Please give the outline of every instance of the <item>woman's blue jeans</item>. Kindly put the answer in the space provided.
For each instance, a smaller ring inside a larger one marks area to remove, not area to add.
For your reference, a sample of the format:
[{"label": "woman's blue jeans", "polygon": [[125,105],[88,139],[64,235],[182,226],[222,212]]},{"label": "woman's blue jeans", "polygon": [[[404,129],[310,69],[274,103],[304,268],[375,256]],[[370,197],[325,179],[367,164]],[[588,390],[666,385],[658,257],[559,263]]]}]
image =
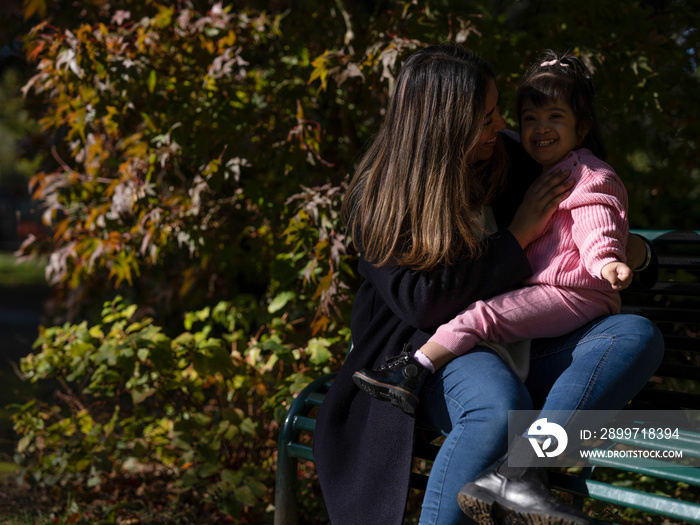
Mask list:
[{"label": "woman's blue jeans", "polygon": [[631,315],[616,315],[601,318],[568,335],[557,338],[536,340],[532,343],[530,372],[525,384],[518,378],[496,353],[481,346],[454,360],[431,376],[423,388],[416,424],[442,432],[446,437],[432,468],[424,498],[420,525],[471,523],[461,511],[457,503],[457,494],[463,486],[504,455],[508,447],[508,410],[616,410],[621,408],[642,388],[658,367],[663,355],[663,338],[654,324],[643,318]]}]

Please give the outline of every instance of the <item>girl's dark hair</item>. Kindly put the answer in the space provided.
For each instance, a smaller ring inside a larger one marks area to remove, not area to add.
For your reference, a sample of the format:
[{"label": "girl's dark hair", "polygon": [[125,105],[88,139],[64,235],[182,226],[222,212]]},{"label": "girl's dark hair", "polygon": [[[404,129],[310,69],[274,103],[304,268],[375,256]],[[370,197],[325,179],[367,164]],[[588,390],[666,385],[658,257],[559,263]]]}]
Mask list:
[{"label": "girl's dark hair", "polygon": [[561,100],[567,102],[574,112],[577,124],[577,133],[582,140],[582,146],[591,150],[598,158],[605,159],[607,152],[603,142],[597,121],[595,103],[595,92],[590,72],[579,58],[569,53],[560,55],[548,49],[527,72],[518,89],[516,100],[517,113],[520,125],[520,116],[526,103],[532,105],[536,108],[542,107],[551,102]]},{"label": "girl's dark hair", "polygon": [[500,137],[492,159],[475,163],[471,159],[484,129],[487,91],[494,80],[493,71],[483,59],[456,45],[438,45],[424,48],[409,57],[398,74],[394,91],[378,134],[358,164],[345,196],[341,213],[357,245],[367,260],[377,265],[390,263],[422,270],[452,264],[465,254],[478,255],[482,247],[481,208],[498,194],[505,180],[506,156]]}]

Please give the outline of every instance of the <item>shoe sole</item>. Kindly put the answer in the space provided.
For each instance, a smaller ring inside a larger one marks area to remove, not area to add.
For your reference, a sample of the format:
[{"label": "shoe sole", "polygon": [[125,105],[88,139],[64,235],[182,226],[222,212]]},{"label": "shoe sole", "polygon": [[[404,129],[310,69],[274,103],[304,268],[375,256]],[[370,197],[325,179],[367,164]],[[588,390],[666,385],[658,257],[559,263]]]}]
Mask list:
[{"label": "shoe sole", "polygon": [[412,393],[402,388],[380,382],[366,376],[358,371],[353,374],[353,380],[359,388],[374,398],[384,401],[388,401],[393,405],[399,408],[409,415],[414,417],[419,398]]},{"label": "shoe sole", "polygon": [[493,513],[494,508],[495,498],[492,493],[477,486],[470,487],[471,492],[460,491],[457,498],[460,507],[464,514],[480,525],[495,525]]},{"label": "shoe sole", "polygon": [[582,525],[583,521],[575,521],[565,517],[539,514],[511,509],[506,508],[496,502],[493,512],[499,522],[505,525]]},{"label": "shoe sole", "polygon": [[480,525],[583,525],[583,520],[574,520],[569,517],[559,516],[548,514],[540,514],[508,507],[501,503],[493,493],[475,485],[467,491],[460,492],[457,499],[460,507],[465,514]]}]

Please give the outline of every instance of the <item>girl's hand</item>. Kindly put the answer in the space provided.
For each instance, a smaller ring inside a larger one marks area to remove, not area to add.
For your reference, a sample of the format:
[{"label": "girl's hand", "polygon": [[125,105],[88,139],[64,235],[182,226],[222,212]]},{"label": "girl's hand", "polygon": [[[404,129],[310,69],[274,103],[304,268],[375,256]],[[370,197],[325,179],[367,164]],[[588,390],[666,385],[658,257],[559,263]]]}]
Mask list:
[{"label": "girl's hand", "polygon": [[620,262],[607,263],[602,269],[601,272],[602,277],[609,282],[614,290],[622,290],[626,288],[631,284],[633,276],[633,272],[627,264]]},{"label": "girl's hand", "polygon": [[570,171],[562,172],[558,170],[541,175],[530,187],[524,197],[523,201],[519,207],[509,228],[520,244],[523,249],[532,242],[542,235],[549,220],[558,207],[560,203],[568,197],[574,184],[573,180],[569,179]]}]

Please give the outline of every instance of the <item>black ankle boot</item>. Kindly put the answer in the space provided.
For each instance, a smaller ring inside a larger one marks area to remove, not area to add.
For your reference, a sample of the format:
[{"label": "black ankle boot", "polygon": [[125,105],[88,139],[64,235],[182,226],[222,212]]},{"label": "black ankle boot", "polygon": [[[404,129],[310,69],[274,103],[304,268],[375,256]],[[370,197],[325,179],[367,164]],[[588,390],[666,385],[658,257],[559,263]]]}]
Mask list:
[{"label": "black ankle boot", "polygon": [[413,358],[410,345],[406,345],[399,356],[387,359],[387,364],[376,370],[362,369],[354,373],[353,380],[360,389],[377,399],[387,401],[400,408],[408,415],[414,416],[419,400],[418,394],[428,376],[430,375],[430,371]]},{"label": "black ankle boot", "polygon": [[482,473],[473,481],[464,486],[458,495],[459,505],[465,514],[481,525],[507,524],[512,525],[588,525],[593,522],[583,513],[570,507],[551,494],[543,478],[544,470],[531,467],[510,467],[507,463],[508,455],[517,454],[520,459],[522,454],[535,454],[527,438],[521,436],[516,439],[507,456],[494,467]]}]

